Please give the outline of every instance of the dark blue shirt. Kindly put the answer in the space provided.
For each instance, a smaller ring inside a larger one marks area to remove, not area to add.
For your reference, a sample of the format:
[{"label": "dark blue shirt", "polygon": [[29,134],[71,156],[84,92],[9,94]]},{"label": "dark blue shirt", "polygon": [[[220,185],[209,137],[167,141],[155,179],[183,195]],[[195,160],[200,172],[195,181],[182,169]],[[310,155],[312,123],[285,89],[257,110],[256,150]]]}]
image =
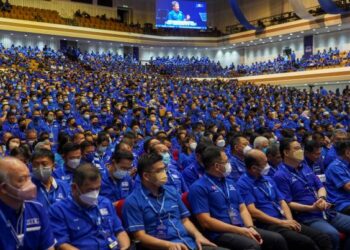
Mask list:
[{"label": "dark blue shirt", "polygon": [[119,200],[124,199],[132,192],[133,188],[133,182],[131,177],[129,176],[125,177],[121,180],[111,177],[108,171],[106,173],[102,175],[101,189],[100,194],[105,197],[109,199],[111,202],[115,202]]},{"label": "dark blue shirt", "polygon": [[339,157],[330,164],[326,170],[326,184],[325,184],[327,191],[329,202],[335,205],[335,209],[339,212],[347,207],[350,206],[350,193],[343,188],[346,184],[350,182],[350,167],[349,163]]},{"label": "dark blue shirt", "polygon": [[188,187],[189,187],[198,179],[204,175],[205,171],[204,167],[202,167],[196,160],[195,162],[186,168],[182,173],[182,175]]},{"label": "dark blue shirt", "polygon": [[71,196],[66,199],[51,206],[49,213],[50,217],[50,224],[57,242],[57,246],[67,243],[72,245],[80,249],[101,249],[105,250],[109,249],[110,240],[116,241],[116,235],[123,231],[124,231],[120,221],[116,214],[115,209],[110,201],[106,197],[99,196],[98,201],[98,205],[90,208],[85,208],[76,203]]},{"label": "dark blue shirt", "polygon": [[236,156],[234,155],[233,154],[231,158],[230,156],[230,161],[232,169],[232,170],[229,176],[227,177],[233,180],[237,181],[240,177],[242,175],[246,172],[245,164],[244,161],[243,161]]},{"label": "dark blue shirt", "polygon": [[[323,187],[322,183],[319,179],[305,163],[300,166],[298,170],[294,169],[294,168],[282,163],[279,168],[274,177],[276,183],[279,190],[287,203],[296,202],[304,205],[308,205],[312,206],[317,200],[317,193],[319,189]],[[295,218],[301,222],[312,219],[318,218],[322,218],[322,212],[315,211],[313,212],[301,212],[295,213]]]},{"label": "dark blue shirt", "polygon": [[271,177],[267,176],[256,179],[252,176],[247,173],[242,175],[237,183],[237,186],[244,201],[246,205],[254,204],[256,208],[260,210],[266,214],[272,217],[280,219],[284,219],[284,217],[281,213],[280,203],[283,199],[283,197],[280,193],[274,181]]},{"label": "dark blue shirt", "polygon": [[[162,239],[173,242],[180,242],[186,244],[191,249],[196,249],[196,244],[185,228],[182,222],[182,219],[189,217],[190,213],[182,202],[181,198],[174,188],[168,186],[164,186],[159,197],[155,197],[149,190],[142,185],[136,187],[130,196],[126,200],[123,209],[123,220],[126,225],[127,231],[132,233],[143,230],[150,235],[159,238],[160,233],[161,233]],[[159,232],[160,226],[165,226],[164,232]]]},{"label": "dark blue shirt", "polygon": [[[235,217],[234,225],[238,226],[242,226],[243,222],[240,213],[240,205],[244,204],[243,200],[241,197],[234,181],[230,179],[226,178],[219,178],[211,176],[207,174],[201,178],[194,183],[190,188],[189,195],[188,199],[191,205],[192,213],[196,215],[204,213],[209,213],[211,217],[212,217],[228,224],[233,224],[229,214],[229,209],[233,210]],[[215,239],[221,235],[221,233],[211,231],[206,233],[210,239]]]},{"label": "dark blue shirt", "polygon": [[335,149],[333,145],[327,152],[327,153],[324,160],[324,164],[325,168],[327,168],[329,164],[337,158],[337,154]]},{"label": "dark blue shirt", "polygon": [[[41,204],[34,201],[25,201],[23,213],[18,214],[15,209],[8,206],[0,200],[0,230],[1,234],[0,241],[0,249],[5,250],[11,250],[15,249],[24,250],[44,250],[54,246],[54,240],[47,216],[47,213]],[[12,228],[17,234],[24,233],[23,244],[20,248],[16,248],[16,240],[15,235],[11,234]],[[16,231],[17,224],[21,222],[22,217],[23,228],[23,232]],[[6,225],[8,222],[11,226]]]}]

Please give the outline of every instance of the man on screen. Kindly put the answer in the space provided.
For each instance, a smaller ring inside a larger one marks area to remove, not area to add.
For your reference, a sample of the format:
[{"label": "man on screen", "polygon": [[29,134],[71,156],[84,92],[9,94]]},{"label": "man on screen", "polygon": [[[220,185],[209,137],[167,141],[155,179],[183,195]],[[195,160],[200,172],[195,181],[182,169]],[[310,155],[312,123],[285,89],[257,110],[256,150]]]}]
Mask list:
[{"label": "man on screen", "polygon": [[168,20],[183,21],[189,21],[190,19],[190,15],[186,15],[186,18],[182,11],[180,11],[180,6],[178,1],[172,1],[172,9],[168,14]]}]

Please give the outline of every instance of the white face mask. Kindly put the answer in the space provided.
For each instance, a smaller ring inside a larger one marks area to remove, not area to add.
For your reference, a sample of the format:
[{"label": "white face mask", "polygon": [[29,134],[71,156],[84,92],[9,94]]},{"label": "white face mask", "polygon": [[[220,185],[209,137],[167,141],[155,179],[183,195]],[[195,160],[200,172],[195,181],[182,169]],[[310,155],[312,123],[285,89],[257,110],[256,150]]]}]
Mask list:
[{"label": "white face mask", "polygon": [[261,175],[264,176],[268,175],[269,172],[271,167],[268,163],[262,171],[261,170]]},{"label": "white face mask", "polygon": [[189,143],[191,144],[189,145],[191,150],[194,151],[195,151],[196,147],[197,147],[197,143],[195,142],[191,142],[193,143]]},{"label": "white face mask", "polygon": [[222,140],[217,141],[216,145],[219,147],[225,147],[225,140],[222,139]]},{"label": "white face mask", "polygon": [[226,177],[230,175],[232,171],[232,167],[230,163],[229,162],[224,165],[225,171],[223,174],[225,178]]},{"label": "white face mask", "polygon": [[[95,190],[84,194],[80,194],[79,198],[80,198],[81,201],[87,205],[92,206],[96,206],[98,203],[99,190]],[[80,193],[80,190],[79,191]]]},{"label": "white face mask", "polygon": [[243,153],[245,155],[247,155],[248,152],[252,150],[252,149],[248,144],[245,148],[244,146]]},{"label": "white face mask", "polygon": [[67,164],[70,168],[75,169],[79,166],[80,162],[80,158],[78,159],[74,159],[68,160]]}]

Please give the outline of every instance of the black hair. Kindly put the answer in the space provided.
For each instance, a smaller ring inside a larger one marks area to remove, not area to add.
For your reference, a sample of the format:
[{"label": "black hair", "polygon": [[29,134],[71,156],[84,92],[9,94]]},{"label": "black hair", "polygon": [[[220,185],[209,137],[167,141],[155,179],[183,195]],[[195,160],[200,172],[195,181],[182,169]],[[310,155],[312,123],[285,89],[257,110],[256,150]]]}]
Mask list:
[{"label": "black hair", "polygon": [[83,163],[75,170],[73,176],[73,180],[72,182],[76,184],[80,187],[84,184],[85,181],[95,181],[101,178],[101,176],[99,170],[93,164],[89,163]]},{"label": "black hair", "polygon": [[25,145],[21,145],[18,147],[14,148],[11,150],[9,155],[15,157],[19,155],[25,156],[23,157],[27,160],[30,160],[31,156],[31,153],[29,147]]},{"label": "black hair", "polygon": [[55,162],[55,158],[53,152],[49,150],[44,148],[40,148],[40,149],[35,150],[32,155],[31,158],[32,163],[35,159],[40,158],[46,157],[50,159],[53,163]]},{"label": "black hair", "polygon": [[273,144],[269,145],[266,151],[266,155],[268,156],[269,155],[275,156],[279,153],[280,147],[279,143],[271,143]]},{"label": "black hair", "polygon": [[285,150],[289,150],[290,148],[291,143],[297,141],[293,138],[283,138],[280,142],[280,153],[283,160],[284,158],[284,152]]},{"label": "black hair", "polygon": [[109,137],[107,132],[102,131],[100,132],[99,132],[97,137],[96,142],[98,145],[101,144],[103,143],[101,142],[108,141],[109,143]]},{"label": "black hair", "polygon": [[223,148],[222,148],[215,146],[207,146],[201,155],[202,159],[202,161],[206,169],[210,168],[221,156],[221,152],[224,152]]},{"label": "black hair", "polygon": [[336,151],[336,153],[340,156],[344,156],[344,155],[346,151],[346,150],[350,149],[350,140],[346,140],[344,141],[340,141],[335,143],[334,147]]},{"label": "black hair", "polygon": [[309,140],[305,142],[304,146],[304,150],[307,152],[311,153],[322,147],[317,141],[313,140]]},{"label": "black hair", "polygon": [[111,159],[115,161],[117,163],[124,159],[131,161],[135,160],[134,159],[134,157],[132,153],[131,152],[123,151],[115,151],[114,154],[113,154]]},{"label": "black hair", "polygon": [[161,161],[162,161],[162,156],[152,153],[154,154],[145,154],[140,157],[138,161],[138,165],[137,170],[138,174],[142,180],[143,173],[151,170],[153,165],[158,162]]},{"label": "black hair", "polygon": [[210,143],[206,141],[200,141],[197,146],[195,150],[195,153],[201,155],[202,155],[202,154],[206,148],[210,146],[214,146],[211,141]]},{"label": "black hair", "polygon": [[253,166],[259,165],[259,163],[256,157],[254,157],[254,154],[250,153],[248,153],[245,157],[244,162],[247,169],[249,169]]},{"label": "black hair", "polygon": [[64,146],[63,144],[62,150],[62,154],[64,155],[68,154],[68,153],[73,151],[80,150],[80,145],[72,142],[70,142],[66,143]]},{"label": "black hair", "polygon": [[89,141],[85,141],[87,140],[83,141],[80,145],[81,151],[85,151],[86,148],[91,146],[95,146],[95,144]]}]

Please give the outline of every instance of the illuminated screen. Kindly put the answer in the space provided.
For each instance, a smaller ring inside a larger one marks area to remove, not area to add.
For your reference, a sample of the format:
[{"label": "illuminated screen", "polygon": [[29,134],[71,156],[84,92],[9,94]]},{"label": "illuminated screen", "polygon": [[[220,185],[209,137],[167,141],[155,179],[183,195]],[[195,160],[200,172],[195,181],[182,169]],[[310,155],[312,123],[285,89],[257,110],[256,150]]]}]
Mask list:
[{"label": "illuminated screen", "polygon": [[169,28],[197,29],[207,29],[207,13],[206,2],[200,1],[180,0],[176,1],[172,0],[157,0],[156,7],[156,27]]}]

